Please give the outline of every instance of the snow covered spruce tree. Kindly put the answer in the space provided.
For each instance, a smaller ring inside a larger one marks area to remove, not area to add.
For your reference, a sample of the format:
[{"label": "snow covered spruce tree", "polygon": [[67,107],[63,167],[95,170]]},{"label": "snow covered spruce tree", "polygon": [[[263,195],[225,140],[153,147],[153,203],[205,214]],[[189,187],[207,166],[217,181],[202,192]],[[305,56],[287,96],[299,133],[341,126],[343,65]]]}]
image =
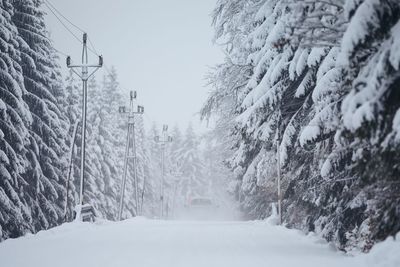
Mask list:
[{"label": "snow covered spruce tree", "polygon": [[89,118],[90,131],[88,135],[89,142],[88,149],[93,166],[93,170],[86,170],[93,172],[87,174],[88,184],[92,189],[87,189],[92,193],[87,195],[87,201],[92,202],[105,218],[110,219],[115,218],[117,211],[119,192],[118,188],[121,177],[121,168],[122,170],[121,160],[123,153],[123,144],[124,136],[121,127],[121,118],[119,118],[118,109],[122,102],[122,95],[118,87],[117,74],[113,67],[109,74],[105,75],[101,86],[98,86],[94,79],[91,83],[90,88]]},{"label": "snow covered spruce tree", "polygon": [[169,153],[168,164],[170,168],[175,170],[176,171],[181,171],[181,165],[179,162],[179,157],[182,147],[183,137],[180,129],[178,125],[174,125],[171,135],[172,139],[172,143],[168,146]]},{"label": "snow covered spruce tree", "polygon": [[178,157],[178,162],[180,162],[180,167],[184,177],[185,177],[185,181],[182,181],[182,190],[186,195],[186,199],[189,199],[193,197],[205,195],[206,191],[206,187],[207,185],[204,179],[204,167],[200,152],[199,146],[199,142],[198,138],[194,132],[193,128],[191,124],[189,124],[186,130],[186,132],[182,143],[182,147]]},{"label": "snow covered spruce tree", "polygon": [[19,33],[19,42],[21,53],[21,65],[23,73],[26,93],[23,97],[29,107],[33,120],[30,126],[30,144],[28,156],[30,168],[24,175],[29,185],[25,199],[31,209],[35,231],[57,225],[62,221],[65,196],[65,187],[67,162],[66,158],[67,147],[65,142],[68,132],[68,121],[61,110],[59,101],[64,99],[61,83],[61,76],[58,71],[59,67],[54,59],[55,52],[48,37],[44,22],[44,15],[40,7],[41,1],[24,0],[14,2],[15,10],[13,20]]},{"label": "snow covered spruce tree", "polygon": [[[337,64],[345,70],[345,79],[342,87],[346,93],[341,104],[340,122],[335,138],[335,147],[326,160],[322,174],[327,179],[334,179],[337,173],[346,173],[344,179],[352,179],[343,190],[342,198],[338,206],[339,227],[341,228],[338,234],[341,242],[354,243],[364,249],[368,249],[373,245],[369,241],[382,240],[390,234],[394,235],[400,229],[399,218],[399,167],[398,163],[400,156],[397,136],[400,96],[399,92],[400,80],[400,54],[398,50],[400,46],[400,3],[396,1],[375,1],[370,0],[362,2],[348,0],[344,6],[344,15],[349,22],[342,39]],[[356,241],[360,240],[367,240],[362,243]]]},{"label": "snow covered spruce tree", "polygon": [[[396,101],[396,87],[399,73],[390,58],[396,58],[393,48],[396,44],[396,25],[399,20],[399,6],[397,2],[364,1],[362,4],[355,1],[348,1],[336,10],[333,24],[337,23],[334,34],[326,26],[324,35],[340,41],[326,43],[330,50],[318,71],[317,84],[313,93],[314,115],[301,134],[300,142],[304,148],[315,145],[315,159],[321,175],[314,188],[319,192],[312,203],[320,207],[322,213],[312,215],[311,226],[322,232],[328,239],[333,240],[341,246],[354,246],[367,251],[375,240],[380,240],[398,231],[400,225],[393,223],[399,216],[392,205],[399,205],[395,195],[398,190],[393,184],[399,168],[392,164],[399,156],[394,152],[399,148],[394,144],[386,147],[388,141],[393,135],[395,111],[399,108],[392,100]],[[307,14],[305,22],[315,16]],[[383,197],[380,192],[390,189]],[[392,223],[382,223],[382,218]],[[318,36],[314,29],[311,36]],[[307,37],[311,31],[305,31]],[[387,204],[389,198],[391,204]]]},{"label": "snow covered spruce tree", "polygon": [[[152,178],[152,173],[150,161],[151,161],[149,153],[143,119],[140,115],[135,118],[135,132],[136,154],[137,158],[136,163],[137,164],[136,168],[138,180],[138,208],[137,212],[150,217],[154,216],[155,212],[151,207],[153,202],[156,197],[155,193],[156,183]],[[135,171],[133,168],[133,164],[131,164],[131,174]]]},{"label": "snow covered spruce tree", "polygon": [[44,15],[41,9],[41,1],[2,1],[0,6],[1,16],[1,54],[2,62],[0,68],[2,74],[1,81],[1,94],[2,112],[0,132],[2,133],[0,139],[2,155],[0,186],[2,198],[0,212],[0,223],[1,227],[0,238],[15,237],[28,232],[35,232],[58,224],[62,221],[65,196],[66,162],[67,148],[65,141],[68,135],[68,127],[69,123],[64,108],[66,104],[56,55],[48,36],[44,21]]},{"label": "snow covered spruce tree", "polygon": [[174,125],[171,133],[172,141],[166,148],[167,150],[166,154],[167,156],[167,172],[166,170],[168,187],[170,198],[170,205],[172,206],[183,205],[186,200],[186,194],[183,190],[182,184],[186,178],[182,170],[183,165],[180,159],[182,152],[183,141],[183,137],[180,129],[178,125]]},{"label": "snow covered spruce tree", "polygon": [[146,143],[147,151],[149,159],[149,165],[150,175],[148,181],[149,186],[145,186],[145,192],[143,206],[143,211],[145,215],[149,216],[159,216],[160,210],[160,194],[161,172],[161,152],[160,145],[156,142],[155,137],[160,136],[160,132],[157,125],[154,121],[149,131],[146,136]]},{"label": "snow covered spruce tree", "polygon": [[18,44],[18,35],[17,30],[11,19],[14,13],[14,9],[11,1],[0,1],[0,8],[0,100],[0,240],[10,237],[16,237],[21,235],[28,231],[33,231],[31,211],[24,198],[24,187],[30,185],[23,175],[28,168],[28,159],[29,133],[28,128],[32,121],[32,117],[27,105],[22,98],[26,93],[23,81],[22,69],[19,63],[21,57]]},{"label": "snow covered spruce tree", "polygon": [[206,183],[206,190],[204,195],[209,196],[214,196],[219,197],[222,202],[225,196],[229,197],[229,194],[235,193],[235,185],[231,179],[232,175],[232,172],[227,165],[226,160],[232,156],[232,153],[230,149],[231,142],[230,141],[229,132],[226,132],[225,126],[223,129],[216,127],[202,136],[201,144],[203,144],[202,153],[202,157],[201,157],[204,167],[204,179]]},{"label": "snow covered spruce tree", "polygon": [[[394,184],[398,175],[397,166],[393,164],[398,156],[397,130],[398,88],[398,38],[399,4],[395,1],[322,1],[232,1],[220,0],[213,15],[217,39],[225,44],[227,57],[224,63],[216,67],[211,79],[214,89],[202,112],[213,112],[223,117],[229,110],[236,121],[231,126],[235,154],[230,161],[238,182],[237,192],[243,210],[251,217],[263,217],[267,215],[269,204],[276,200],[275,172],[278,145],[282,175],[284,206],[284,218],[290,225],[307,230],[316,230],[343,248],[355,245],[368,250],[373,242],[394,233],[399,228],[396,196],[398,189]],[[382,227],[382,218],[392,223],[386,227]],[[381,192],[385,188],[391,188],[384,197]]]},{"label": "snow covered spruce tree", "polygon": [[[68,203],[66,213],[65,215],[67,220],[73,220],[73,210],[75,206],[75,202],[78,198],[79,180],[79,160],[78,145],[78,140],[80,140],[80,109],[79,109],[81,101],[79,94],[81,88],[74,73],[70,70],[65,80],[65,92],[66,96],[65,105],[63,109],[66,111],[67,116],[70,123],[68,133],[69,131],[69,138],[68,143],[69,149],[69,153],[72,153],[71,163],[71,167],[70,180],[68,186]],[[74,131],[76,131],[76,136],[74,136]]]}]

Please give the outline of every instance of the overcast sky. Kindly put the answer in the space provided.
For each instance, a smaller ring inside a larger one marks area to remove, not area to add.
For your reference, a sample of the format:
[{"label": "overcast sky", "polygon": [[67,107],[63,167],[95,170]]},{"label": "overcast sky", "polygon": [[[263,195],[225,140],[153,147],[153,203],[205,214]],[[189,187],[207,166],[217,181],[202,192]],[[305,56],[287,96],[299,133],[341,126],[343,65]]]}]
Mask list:
[{"label": "overcast sky", "polygon": [[[107,65],[116,67],[121,85],[124,90],[138,90],[138,101],[144,105],[146,113],[145,122],[148,128],[151,119],[160,124],[166,123],[170,125],[177,123],[184,128],[190,120],[198,130],[204,129],[204,125],[200,127],[197,113],[206,99],[209,88],[204,87],[205,83],[204,76],[210,67],[221,61],[223,56],[220,48],[212,44],[213,29],[211,25],[210,13],[214,7],[216,0],[90,0],[49,0],[54,6],[73,22],[87,32],[97,51],[104,56],[104,60]],[[47,14],[48,25],[55,47],[66,54],[70,54],[75,61],[79,61],[81,53],[81,46],[62,26],[45,6]],[[82,35],[79,31],[70,26],[77,35]],[[62,68],[66,69],[63,57]],[[91,60],[96,62],[94,55]]]}]

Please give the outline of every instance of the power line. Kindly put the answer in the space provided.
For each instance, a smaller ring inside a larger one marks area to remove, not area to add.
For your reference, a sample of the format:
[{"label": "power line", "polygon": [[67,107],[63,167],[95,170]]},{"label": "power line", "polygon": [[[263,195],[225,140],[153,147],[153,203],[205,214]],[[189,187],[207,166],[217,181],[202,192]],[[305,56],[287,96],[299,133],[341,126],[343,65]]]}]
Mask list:
[{"label": "power line", "polygon": [[[59,16],[60,16],[71,25],[81,32],[83,33],[87,32],[82,29],[82,28],[78,26],[70,20],[64,15],[48,0],[44,0],[45,5],[67,31],[81,44],[83,44],[80,38],[65,24]],[[88,40],[90,45],[91,46],[86,48],[92,53],[97,56],[99,56],[99,54],[96,49],[93,42],[91,40],[89,36],[88,35]],[[112,74],[110,70],[106,64],[103,64],[107,73],[107,74],[111,76]],[[67,56],[69,56],[67,54],[62,52],[57,49],[55,49],[56,51],[62,55]],[[119,89],[122,90],[121,86],[118,86]]]},{"label": "power line", "polygon": [[100,55],[98,54],[97,51],[94,46],[89,36],[88,39],[90,45],[93,50],[94,53],[98,56]]},{"label": "power line", "polygon": [[[85,32],[82,28],[78,26],[61,13],[54,5],[49,2],[49,0],[44,0],[45,1],[44,3],[51,12],[57,19],[73,36],[81,45],[83,43],[82,42],[79,37],[75,35],[72,31],[60,18],[55,12],[56,12],[69,23],[77,29],[83,33],[85,33]],[[94,55],[99,56],[99,54],[96,49],[93,42],[91,40],[89,36],[88,35],[88,39],[90,46],[91,47],[87,47],[88,50],[94,54]],[[112,75],[111,71],[110,70],[106,64],[103,64],[108,75]],[[57,51],[61,54],[65,56],[67,56],[66,54],[58,50],[55,51]],[[117,86],[121,89],[122,90],[121,86]]]},{"label": "power line", "polygon": [[[93,54],[94,52],[97,56],[98,54],[96,48],[95,48],[93,43],[90,38],[89,36],[88,39],[89,43],[93,50]],[[105,62],[103,65],[108,75],[112,76],[112,74],[109,68]],[[121,86],[118,86],[119,89],[122,90]]]},{"label": "power line", "polygon": [[57,9],[49,0],[44,0],[47,4],[51,6],[58,14],[74,27],[83,33],[87,32],[85,31],[81,28],[72,22]]},{"label": "power line", "polygon": [[[46,0],[45,1],[44,3],[46,6],[50,11],[56,18],[67,31],[81,44],[83,44],[80,38],[68,27],[56,13],[57,12],[63,18],[72,25],[80,31],[84,33],[85,33],[81,28],[77,26],[69,20],[60,12],[50,3]],[[99,55],[96,51],[89,47],[88,46],[88,50],[92,53],[97,56],[99,56]],[[90,42],[92,47],[94,48],[94,47],[90,40],[88,41]],[[52,7],[54,7],[54,11],[53,9]]]},{"label": "power line", "polygon": [[66,57],[67,57],[69,56],[65,53],[59,50],[54,47],[52,48],[58,53]]},{"label": "power line", "polygon": [[45,2],[44,3],[46,6],[57,19],[68,32],[80,43],[82,44],[82,42],[78,36],[74,34],[70,28],[69,29],[67,25],[65,25],[65,24],[57,15],[49,5]]}]

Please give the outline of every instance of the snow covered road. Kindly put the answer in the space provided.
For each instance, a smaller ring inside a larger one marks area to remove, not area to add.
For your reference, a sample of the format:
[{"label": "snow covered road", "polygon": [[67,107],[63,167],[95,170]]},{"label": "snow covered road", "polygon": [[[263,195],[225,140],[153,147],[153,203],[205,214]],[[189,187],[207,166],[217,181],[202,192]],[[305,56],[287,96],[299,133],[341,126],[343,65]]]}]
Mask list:
[{"label": "snow covered road", "polygon": [[262,266],[281,267],[305,266],[309,267],[352,266],[380,266],[364,257],[350,257],[336,251],[317,239],[286,228],[271,225],[265,222],[212,222],[156,221],[139,218],[118,222],[104,222],[95,224],[83,223],[69,223],[53,229],[21,238],[0,243],[0,267],[7,267],[84,267],[123,267],[127,266],[146,267],[243,267]]}]

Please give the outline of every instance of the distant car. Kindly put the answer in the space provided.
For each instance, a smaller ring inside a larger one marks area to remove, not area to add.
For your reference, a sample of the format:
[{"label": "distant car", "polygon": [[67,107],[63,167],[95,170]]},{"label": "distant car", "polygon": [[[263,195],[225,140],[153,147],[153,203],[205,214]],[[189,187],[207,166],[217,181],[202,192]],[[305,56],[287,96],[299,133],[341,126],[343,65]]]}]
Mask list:
[{"label": "distant car", "polygon": [[193,207],[209,207],[213,206],[213,201],[211,199],[207,198],[193,198],[190,202],[190,206]]},{"label": "distant car", "polygon": [[201,220],[211,219],[214,218],[218,210],[218,206],[212,199],[204,197],[195,197],[197,198],[192,198],[186,206],[186,216],[192,219]]}]

